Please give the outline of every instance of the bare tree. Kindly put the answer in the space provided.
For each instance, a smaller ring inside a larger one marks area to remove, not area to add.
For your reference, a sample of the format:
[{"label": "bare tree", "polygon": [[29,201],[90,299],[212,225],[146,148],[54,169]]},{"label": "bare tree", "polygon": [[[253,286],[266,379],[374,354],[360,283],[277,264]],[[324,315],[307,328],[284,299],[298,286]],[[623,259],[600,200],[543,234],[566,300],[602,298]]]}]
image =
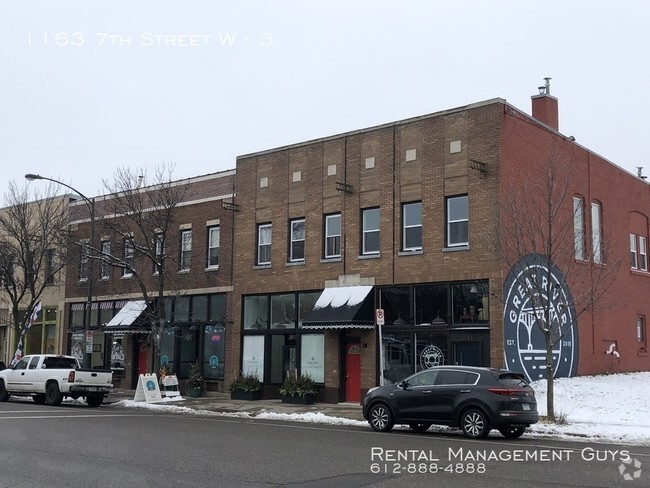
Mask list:
[{"label": "bare tree", "polygon": [[[166,270],[166,262],[174,259],[166,253],[167,243],[176,237],[177,226],[173,228],[178,207],[185,195],[185,187],[172,182],[173,165],[162,165],[157,168],[151,182],[145,170],[124,168],[116,170],[113,181],[104,180],[104,186],[112,196],[103,200],[99,206],[100,212],[99,221],[103,227],[118,237],[122,244],[108,251],[100,246],[92,249],[90,257],[108,265],[128,271],[136,279],[144,300],[149,303],[152,297],[156,297],[152,320],[151,341],[153,348],[153,368],[156,372],[159,367],[159,352],[160,338],[165,321],[164,292],[169,286]],[[152,270],[154,275],[155,285],[151,285]],[[142,265],[142,261],[150,263],[151,267]]]},{"label": "bare tree", "polygon": [[[613,306],[605,301],[605,295],[620,265],[620,260],[608,254],[612,241],[611,234],[592,227],[592,233],[585,233],[587,219],[584,201],[577,197],[575,168],[568,157],[555,148],[549,148],[548,154],[532,166],[537,170],[524,184],[517,180],[506,181],[502,192],[501,223],[495,235],[489,236],[490,244],[509,272],[504,288],[504,318],[506,359],[511,369],[524,369],[531,380],[531,370],[538,376],[545,376],[547,383],[547,416],[555,421],[553,380],[555,375],[574,375],[577,364],[577,324],[580,317]],[[543,348],[535,347],[536,338],[543,338]],[[508,356],[508,350],[516,352],[517,359]]]},{"label": "bare tree", "polygon": [[62,196],[57,197],[54,184],[47,186],[43,194],[30,190],[28,185],[20,189],[13,180],[4,196],[5,206],[0,212],[0,279],[2,291],[11,309],[12,324],[18,336],[24,330],[35,306],[41,299],[46,287],[59,284],[59,272],[63,269],[66,258],[68,231],[68,197]]}]

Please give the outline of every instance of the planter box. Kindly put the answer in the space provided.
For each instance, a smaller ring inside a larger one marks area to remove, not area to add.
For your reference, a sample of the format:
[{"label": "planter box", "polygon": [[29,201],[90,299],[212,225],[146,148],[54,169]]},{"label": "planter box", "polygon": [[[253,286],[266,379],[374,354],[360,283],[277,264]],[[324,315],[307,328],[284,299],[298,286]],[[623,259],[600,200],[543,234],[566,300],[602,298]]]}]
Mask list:
[{"label": "planter box", "polygon": [[306,405],[314,403],[314,395],[296,396],[291,396],[285,395],[287,396],[282,396],[282,403],[289,403]]},{"label": "planter box", "polygon": [[202,389],[200,388],[191,388],[190,387],[189,392],[190,397],[195,398],[202,396]]},{"label": "planter box", "polygon": [[257,390],[253,391],[231,391],[231,400],[246,400],[253,401],[261,399],[261,390]]}]

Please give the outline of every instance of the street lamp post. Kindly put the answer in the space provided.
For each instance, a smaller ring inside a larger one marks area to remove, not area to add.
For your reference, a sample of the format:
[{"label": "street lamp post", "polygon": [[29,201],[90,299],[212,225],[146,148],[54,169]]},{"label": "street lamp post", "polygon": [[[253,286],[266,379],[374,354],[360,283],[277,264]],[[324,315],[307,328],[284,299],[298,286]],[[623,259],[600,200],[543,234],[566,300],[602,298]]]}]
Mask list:
[{"label": "street lamp post", "polygon": [[[49,181],[65,187],[69,189],[81,197],[88,207],[90,212],[90,222],[91,226],[89,243],[87,247],[88,259],[87,294],[86,310],[84,316],[84,341],[87,341],[88,333],[90,329],[90,323],[92,306],[93,286],[93,261],[90,257],[90,248],[94,245],[95,223],[95,198],[90,199],[78,190],[71,186],[58,180],[35,174],[26,174],[25,177],[28,181],[41,180]],[[88,352],[88,347],[86,347],[83,357],[83,368],[91,368],[91,362],[92,352]]]}]

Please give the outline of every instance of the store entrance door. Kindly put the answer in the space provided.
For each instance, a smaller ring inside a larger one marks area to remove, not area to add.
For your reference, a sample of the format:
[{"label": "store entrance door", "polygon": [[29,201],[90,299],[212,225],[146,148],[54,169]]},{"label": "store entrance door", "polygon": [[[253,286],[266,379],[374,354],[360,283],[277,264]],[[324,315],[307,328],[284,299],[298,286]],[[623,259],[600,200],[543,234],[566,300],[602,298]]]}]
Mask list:
[{"label": "store entrance door", "polygon": [[361,400],[361,390],[360,371],[361,367],[360,360],[360,348],[359,344],[346,344],[346,360],[345,364],[346,384],[346,402],[352,402],[359,403]]},{"label": "store entrance door", "polygon": [[138,348],[138,378],[140,374],[146,374],[147,372],[147,348],[142,345]]}]

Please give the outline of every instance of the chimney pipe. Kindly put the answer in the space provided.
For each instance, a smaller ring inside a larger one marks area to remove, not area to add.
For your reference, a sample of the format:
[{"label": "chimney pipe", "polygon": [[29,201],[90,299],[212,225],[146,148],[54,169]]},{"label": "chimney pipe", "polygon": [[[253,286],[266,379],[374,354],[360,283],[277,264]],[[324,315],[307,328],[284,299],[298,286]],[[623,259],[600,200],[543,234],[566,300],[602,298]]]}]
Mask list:
[{"label": "chimney pipe", "polygon": [[550,77],[544,77],[545,85],[538,87],[540,94],[531,96],[532,102],[532,116],[536,119],[559,132],[558,99],[550,95]]}]

